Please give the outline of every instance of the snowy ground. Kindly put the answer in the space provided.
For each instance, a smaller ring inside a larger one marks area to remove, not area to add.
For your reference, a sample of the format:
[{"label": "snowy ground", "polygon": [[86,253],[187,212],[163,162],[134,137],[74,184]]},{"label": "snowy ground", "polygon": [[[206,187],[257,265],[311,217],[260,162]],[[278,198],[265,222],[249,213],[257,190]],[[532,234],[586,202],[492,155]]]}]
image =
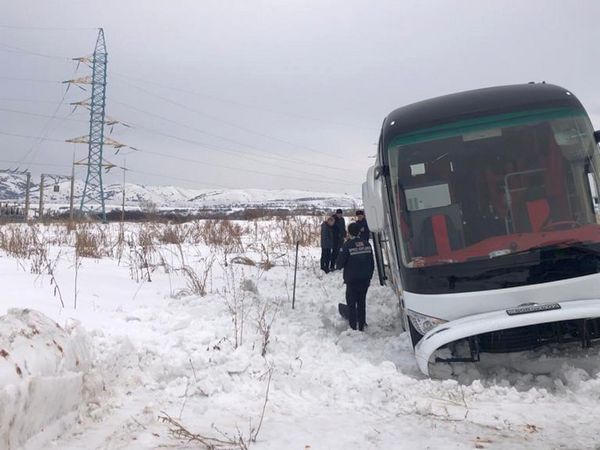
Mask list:
[{"label": "snowy ground", "polygon": [[[373,285],[368,294],[368,330],[364,333],[350,331],[337,314],[337,303],[344,300],[340,273],[322,275],[318,270],[318,247],[301,247],[295,309],[291,308],[292,285],[291,248],[276,244],[278,232],[268,222],[244,225],[243,254],[256,262],[274,261],[272,269],[230,263],[240,250],[200,242],[181,245],[156,244],[154,255],[144,258],[138,241],[108,257],[75,259],[73,248],[64,238],[46,241],[50,263],[60,250],[53,276],[30,273],[36,256],[17,257],[1,252],[0,273],[5,281],[0,308],[0,357],[3,346],[11,349],[0,363],[0,447],[7,447],[7,430],[11,430],[11,448],[24,448],[106,449],[204,448],[200,442],[172,435],[173,426],[158,418],[170,416],[193,434],[237,443],[217,448],[293,449],[359,449],[484,448],[569,449],[600,448],[600,361],[598,348],[583,353],[577,348],[516,356],[502,360],[485,360],[481,366],[444,367],[445,379],[427,379],[418,372],[406,335],[399,328],[395,299],[389,289]],[[193,287],[181,269],[185,265],[201,278],[206,274],[205,295],[190,295]],[[22,376],[13,375],[13,357],[24,367]],[[53,325],[57,346],[41,344],[49,342]],[[16,393],[28,410],[17,408]],[[65,307],[53,290],[58,284]],[[31,339],[31,351],[27,350],[23,339]],[[21,312],[10,308],[30,308],[35,311]],[[52,380],[46,390],[34,389]],[[72,308],[77,285],[77,309]],[[270,338],[262,356],[266,332]],[[44,234],[55,235],[56,229],[46,229]],[[134,225],[126,233],[140,233]],[[32,322],[40,333],[30,333]],[[117,227],[106,234],[116,236]],[[148,270],[139,267],[149,261]]]}]

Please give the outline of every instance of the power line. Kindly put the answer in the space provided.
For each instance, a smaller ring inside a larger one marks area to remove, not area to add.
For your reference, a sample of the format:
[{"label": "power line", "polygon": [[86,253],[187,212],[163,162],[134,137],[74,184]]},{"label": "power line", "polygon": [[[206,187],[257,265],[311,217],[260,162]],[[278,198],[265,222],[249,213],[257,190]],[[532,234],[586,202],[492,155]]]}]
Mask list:
[{"label": "power line", "polygon": [[[247,155],[245,152],[225,147],[217,146],[178,136],[142,126],[129,122],[136,128],[150,133],[199,146],[210,151],[216,151],[235,154],[252,161],[280,168],[286,170],[293,170],[297,173],[303,173],[309,175],[314,175],[313,173],[300,170],[296,168],[291,168],[270,162],[260,161]],[[274,155],[263,155],[255,153],[249,153],[259,158],[277,159],[286,162],[297,162],[311,166],[322,167],[346,172],[347,170],[319,164],[293,158],[285,158]],[[52,117],[47,115],[22,111],[6,108],[0,108],[0,111],[8,112],[36,117]],[[83,120],[71,118],[65,116],[57,119],[79,122],[88,122]],[[177,122],[152,113],[147,113],[163,120],[177,124]],[[193,127],[184,124],[179,125],[196,131],[203,132]],[[145,111],[123,103],[117,102],[141,112]],[[330,180],[335,180],[345,182],[339,178],[329,177]],[[206,133],[210,136],[217,136],[212,134]],[[238,145],[244,145],[242,142]]]},{"label": "power line", "polygon": [[[316,174],[304,171],[297,168],[291,168],[274,163],[271,161],[261,161],[246,154],[246,152],[259,158],[264,158],[271,159],[275,156],[269,155],[264,155],[232,149],[226,147],[216,146],[186,138],[183,138],[172,134],[161,132],[157,130],[137,125],[134,123],[128,122],[137,129],[183,142],[195,145],[210,151],[223,152],[237,155],[252,161],[287,170],[292,170],[298,173],[303,173],[311,176]],[[318,164],[312,164],[311,162],[292,159],[274,158],[278,160],[293,162],[295,161],[312,166],[321,166]],[[338,179],[340,178],[329,177],[330,180],[345,181]],[[326,165],[325,167],[329,169]]]},{"label": "power line", "polygon": [[[231,170],[240,170],[246,172],[253,172],[273,176],[278,176],[288,178],[299,178],[294,176],[272,174],[270,173],[258,171],[246,168],[238,168],[222,165],[218,165],[204,161],[189,159],[181,159],[184,160],[201,164],[211,165],[218,167],[227,168]],[[209,150],[215,150],[205,146],[206,145],[189,139],[183,138],[177,136],[159,132],[154,130],[147,129],[145,130],[160,135],[161,135],[184,142],[199,146]],[[296,173],[303,173],[311,176],[315,174],[300,170],[286,167],[271,163],[268,163],[268,165],[281,168],[285,170],[295,170]],[[160,155],[169,158],[177,159],[180,158],[173,155],[141,149],[139,152]],[[339,184],[353,184],[337,178],[328,177],[328,181],[335,182]],[[266,164],[262,161],[259,161],[253,158],[241,154],[242,157],[261,164]],[[218,151],[223,151],[227,153],[242,153],[223,149],[219,149]],[[301,178],[301,179],[309,181],[322,181],[320,180],[305,178]]]},{"label": "power line", "polygon": [[50,59],[61,60],[65,61],[72,62],[71,58],[60,56],[31,51],[18,47],[4,44],[0,42],[0,47],[5,47],[0,49],[2,51],[19,54],[23,54],[32,56],[36,56]]},{"label": "power line", "polygon": [[339,156],[333,156],[326,152],[314,149],[304,145],[298,144],[273,136],[247,128],[217,117],[210,115],[181,103],[147,90],[129,82],[124,82],[124,83],[137,89],[151,96],[155,97],[189,111],[227,125],[245,132],[251,134],[275,141],[291,146],[309,151],[314,153],[323,155],[333,159],[339,159]]},{"label": "power line", "polygon": [[[303,177],[298,177],[291,175],[277,174],[244,168],[238,168],[199,160],[191,158],[177,156],[164,153],[147,150],[142,150],[136,149],[136,152],[150,154],[176,160],[210,166],[218,167],[232,170],[255,173],[263,175],[288,179],[298,179],[304,181],[313,181]],[[5,135],[23,138],[38,139],[38,137],[27,135],[13,133],[9,133],[0,131],[0,135]],[[343,185],[354,185],[357,183],[339,181],[335,181],[328,178],[327,181],[329,183]],[[53,139],[43,137],[43,141],[59,142],[64,143],[64,140]]]},{"label": "power line", "polygon": [[[6,132],[0,131],[0,135],[4,135],[14,137],[24,138],[27,139],[38,139],[41,137],[37,136],[27,135],[15,133]],[[43,141],[56,142],[64,143],[65,141],[63,140],[44,137],[44,138],[40,139]]]},{"label": "power line", "polygon": [[[31,165],[45,166],[64,167],[71,167],[70,165],[51,163],[38,163],[32,162],[27,164],[28,166]],[[8,160],[0,159],[0,163],[11,164],[20,164],[20,162],[15,160]]]},{"label": "power line", "polygon": [[21,30],[30,30],[53,31],[83,31],[98,30],[98,27],[51,27],[29,26],[4,25],[0,24],[0,28],[6,29]]},{"label": "power line", "polygon": [[[179,125],[219,139],[229,141],[236,144],[259,150],[258,147],[247,144],[198,129],[163,117],[131,106],[119,101],[115,102],[139,111]],[[231,126],[239,128],[247,132],[279,141],[294,146],[307,149],[307,150],[323,154],[331,158],[333,157],[326,153],[284,140],[238,126],[226,121],[223,121]],[[267,156],[257,155],[255,156],[266,158],[273,158],[285,161],[295,161],[304,164],[309,164],[312,166],[318,166],[339,171],[347,171],[345,169],[307,161],[291,157],[282,157],[270,154]],[[179,103],[164,97],[156,95],[142,88],[135,86],[144,92],[192,111],[202,115],[206,115],[204,113],[197,111]],[[50,80],[39,80],[19,78],[1,77],[0,78],[13,79],[27,81],[50,82],[55,82]],[[213,119],[222,121],[223,120],[210,116],[206,116]],[[230,151],[241,153],[239,151],[228,149]],[[208,146],[208,144],[200,143],[200,145]],[[227,149],[221,147],[222,149],[227,150]]]},{"label": "power line", "polygon": [[[261,161],[244,154],[244,152],[225,148],[212,148],[207,144],[189,139],[166,133],[161,132],[156,130],[144,127],[131,123],[136,129],[140,129],[150,133],[155,134],[198,146],[209,151],[223,152],[237,155],[260,164],[264,164],[290,171],[291,170],[311,176],[315,175],[314,173],[303,171],[296,168],[292,168],[269,162]],[[25,115],[37,117],[48,117],[53,118],[53,116],[43,115],[44,114],[33,113],[5,108],[0,108],[0,112],[2,111]],[[68,116],[57,118],[58,120],[66,120],[84,123],[88,121],[70,118]],[[328,177],[328,180],[340,182],[346,184],[346,181],[338,178]],[[143,152],[146,150],[133,149],[133,151],[139,151]],[[259,157],[268,158],[268,156],[256,155]],[[307,182],[315,179],[306,178]],[[25,159],[27,155],[22,158]]]},{"label": "power line", "polygon": [[[167,175],[163,173],[158,173],[142,171],[135,169],[135,170],[118,166],[116,168],[122,169],[128,172],[141,175],[152,176],[165,179],[169,179],[191,183],[201,186],[217,187],[225,189],[240,189],[215,183],[209,183],[199,182],[198,179],[190,179],[186,178]],[[28,165],[49,166],[65,168],[70,168],[71,165],[60,164],[50,163],[32,163]],[[12,160],[8,160],[0,159],[0,163],[9,164],[18,164],[18,161]]]},{"label": "power line", "polygon": [[286,112],[249,104],[229,99],[226,99],[212,95],[210,95],[159,83],[154,81],[146,80],[119,73],[113,73],[113,75],[134,81],[141,82],[168,89],[194,95],[205,98],[250,109],[258,110],[277,115],[292,117],[310,121],[335,125],[354,129],[361,128],[368,131],[368,128],[363,128],[359,125],[345,123],[312,117],[301,114]]},{"label": "power line", "polygon": [[[35,117],[46,118],[50,118],[53,116],[43,114],[35,113],[24,111],[16,110],[8,108],[0,108],[0,112],[7,112],[15,114],[25,115]],[[55,117],[56,119],[61,120],[72,121],[77,122],[88,123],[88,121],[86,120],[72,118],[68,115],[63,117]]]},{"label": "power line", "polygon": [[[308,179],[305,177],[298,177],[291,175],[277,174],[246,168],[239,168],[215,163],[211,163],[191,158],[172,155],[164,153],[147,150],[138,150],[140,153],[151,154],[160,156],[171,159],[216,167],[245,172],[255,173],[257,174],[290,179],[296,179],[304,181],[314,181]],[[335,184],[354,185],[354,183],[343,181],[335,181],[328,178],[327,182]]]},{"label": "power line", "polygon": [[[142,113],[179,126],[196,131],[200,133],[242,146],[250,148],[259,151],[262,150],[258,147],[229,138],[212,133],[207,132],[198,128],[173,120],[157,114],[149,112],[123,102],[115,100],[110,100],[113,102],[134,110]],[[283,157],[278,155],[274,155],[266,152],[261,152],[268,154],[260,155],[254,153],[250,153],[257,156],[267,158],[273,158],[287,162],[296,162],[338,171],[346,171],[346,169],[317,163],[292,157]]]},{"label": "power line", "polygon": [[[275,177],[290,179],[296,179],[304,181],[322,181],[324,180],[311,179],[304,177],[298,177],[291,175],[278,174],[266,172],[245,168],[240,168],[203,161],[191,158],[184,157],[148,150],[142,150],[136,149],[135,152],[150,154],[184,162],[188,162],[233,170],[253,173]],[[4,135],[22,138],[33,139],[39,139],[43,141],[57,142],[64,143],[64,140],[53,139],[45,137],[41,138],[34,136],[10,133],[0,131],[0,135]],[[327,178],[327,182],[334,184],[345,185],[355,185],[356,183],[349,182]],[[21,165],[22,161],[16,161]]]},{"label": "power line", "polygon": [[13,81],[23,81],[32,82],[47,83],[60,84],[63,82],[61,81],[42,79],[24,78],[18,77],[0,76],[0,79],[4,80]]},{"label": "power line", "polygon": [[[355,129],[357,128],[367,130],[367,128],[356,124],[349,124],[320,118],[316,118],[301,114],[282,111],[272,109],[228,99],[184,89],[151,81],[129,76],[124,74],[112,72],[115,75],[133,81],[146,83],[152,85],[201,97],[224,103],[265,112],[272,114],[321,123],[329,124]],[[0,47],[5,47],[1,51],[30,55],[71,62],[72,58],[65,56],[61,56],[34,51],[11,45],[0,43]],[[36,28],[39,29],[53,29],[51,28]]]},{"label": "power line", "polygon": [[[33,99],[13,98],[15,97],[9,98],[11,97],[0,97],[0,101],[21,102],[42,103],[48,103],[55,104],[55,101],[51,100]],[[69,105],[65,105],[63,106],[67,106]]]},{"label": "power line", "polygon": [[[46,137],[50,130],[50,126],[53,120],[55,120],[57,114],[66,97],[67,90],[65,90],[62,97],[53,112],[50,118],[46,122],[44,126],[43,130],[39,137],[43,139]],[[21,159],[24,162],[29,155],[34,151],[31,161],[35,158],[40,147],[36,148],[43,140],[39,139],[33,143],[29,149]]]},{"label": "power line", "polygon": [[[164,153],[145,150],[136,150],[137,152],[150,154],[176,160],[211,166],[219,167],[232,170],[237,170],[276,177],[280,177],[288,179],[291,178],[306,181],[308,178],[297,177],[285,175],[279,175],[271,173],[248,169],[244,169],[206,162],[191,158],[181,157]],[[11,136],[29,139],[38,139],[38,137],[0,131],[1,135]],[[176,179],[178,178],[168,175],[160,174],[153,174],[136,170],[137,173],[153,175]],[[356,183],[344,182],[335,182],[328,179],[327,181],[334,184],[353,185]],[[43,141],[58,142],[64,143],[64,141],[59,139],[43,138]],[[3,162],[21,164],[21,161],[5,161]],[[197,180],[182,179],[181,180],[193,182],[197,182]],[[31,162],[30,165],[34,164],[43,165],[41,164]],[[126,170],[134,172],[131,168]]]}]

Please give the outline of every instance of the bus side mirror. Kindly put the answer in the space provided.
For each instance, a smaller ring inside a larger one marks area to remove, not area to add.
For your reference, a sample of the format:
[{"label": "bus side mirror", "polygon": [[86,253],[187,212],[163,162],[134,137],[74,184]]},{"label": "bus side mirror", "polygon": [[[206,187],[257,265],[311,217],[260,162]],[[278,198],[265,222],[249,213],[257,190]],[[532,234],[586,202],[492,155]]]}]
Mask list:
[{"label": "bus side mirror", "polygon": [[596,130],[595,132],[594,130],[594,138],[596,143],[600,143],[600,130]]}]

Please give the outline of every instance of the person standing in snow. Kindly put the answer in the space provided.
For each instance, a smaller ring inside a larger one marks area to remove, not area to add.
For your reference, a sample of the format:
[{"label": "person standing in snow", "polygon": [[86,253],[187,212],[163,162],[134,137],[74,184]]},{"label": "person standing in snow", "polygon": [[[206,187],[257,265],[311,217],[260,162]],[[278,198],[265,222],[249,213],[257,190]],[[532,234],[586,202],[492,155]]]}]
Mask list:
[{"label": "person standing in snow", "polygon": [[343,278],[346,285],[346,292],[347,314],[350,327],[355,330],[363,331],[366,320],[366,296],[374,270],[374,265],[373,252],[370,243],[364,240],[359,237],[360,227],[357,223],[351,223],[348,227],[348,232],[350,236],[349,240],[345,242],[337,259],[336,263],[337,269],[343,269]]},{"label": "person standing in snow", "polygon": [[333,229],[333,252],[331,262],[330,270],[335,270],[335,263],[346,236],[346,231],[345,220],[343,216],[343,212],[341,209],[337,209],[334,216],[333,215],[335,221]]},{"label": "person standing in snow", "polygon": [[356,214],[356,222],[360,227],[359,237],[364,241],[369,241],[370,237],[370,231],[363,210],[357,210],[355,214]]},{"label": "person standing in snow", "polygon": [[330,216],[325,219],[321,225],[321,248],[322,250],[320,264],[322,270],[327,273],[331,270],[331,266],[335,261],[334,259],[332,264],[332,258],[334,246],[334,226],[335,220],[333,216]]}]

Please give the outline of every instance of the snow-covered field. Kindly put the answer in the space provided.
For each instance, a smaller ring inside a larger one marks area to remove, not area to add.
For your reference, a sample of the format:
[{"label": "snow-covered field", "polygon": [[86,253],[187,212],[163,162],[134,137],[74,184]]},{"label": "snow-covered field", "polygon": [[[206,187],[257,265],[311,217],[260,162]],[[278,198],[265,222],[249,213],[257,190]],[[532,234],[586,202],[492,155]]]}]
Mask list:
[{"label": "snow-covered field", "polygon": [[[4,281],[0,309],[0,448],[115,449],[196,448],[314,449],[414,449],[480,448],[571,449],[600,448],[600,356],[597,348],[582,353],[577,347],[485,360],[481,366],[463,365],[441,369],[442,379],[426,379],[417,369],[406,335],[400,331],[396,300],[389,289],[373,284],[368,295],[366,333],[351,331],[337,314],[337,303],[343,301],[344,289],[339,272],[323,275],[318,269],[316,239],[301,234],[316,229],[317,222],[240,222],[224,228],[216,222],[189,224],[177,228],[162,225],[92,226],[70,233],[58,226],[45,228],[18,226],[0,228],[0,272]],[[295,309],[292,305],[294,248],[288,235],[293,227],[304,242],[300,249]]]}]

